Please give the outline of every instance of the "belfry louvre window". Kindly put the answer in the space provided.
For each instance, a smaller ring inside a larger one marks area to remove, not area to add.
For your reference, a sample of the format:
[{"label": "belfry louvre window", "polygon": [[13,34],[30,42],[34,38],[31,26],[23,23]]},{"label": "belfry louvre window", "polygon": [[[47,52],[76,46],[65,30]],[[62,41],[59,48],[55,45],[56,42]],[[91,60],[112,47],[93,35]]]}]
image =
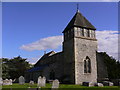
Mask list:
[{"label": "belfry louvre window", "polygon": [[84,29],[81,29],[82,33],[82,36],[84,36]]},{"label": "belfry louvre window", "polygon": [[89,31],[90,30],[86,29],[86,36],[89,37]]},{"label": "belfry louvre window", "polygon": [[91,73],[91,61],[89,57],[88,58],[88,55],[84,61],[84,73]]}]

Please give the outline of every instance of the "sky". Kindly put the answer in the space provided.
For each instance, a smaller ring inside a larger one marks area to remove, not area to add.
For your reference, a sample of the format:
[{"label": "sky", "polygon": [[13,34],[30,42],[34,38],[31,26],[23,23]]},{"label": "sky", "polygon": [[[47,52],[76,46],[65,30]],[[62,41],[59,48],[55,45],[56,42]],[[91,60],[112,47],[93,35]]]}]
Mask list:
[{"label": "sky", "polygon": [[2,2],[118,2],[120,0],[2,0]]},{"label": "sky", "polygon": [[[11,58],[15,57],[19,55],[24,58],[28,58],[26,59],[31,63],[35,63],[44,53],[44,51],[48,52],[52,50],[56,51],[57,52],[62,51],[62,40],[63,42],[62,32],[66,26],[72,18],[76,12],[76,2],[26,2],[3,2],[2,5],[2,57],[7,58]],[[118,3],[116,2],[79,2],[79,9],[82,14],[97,28],[96,34],[98,41],[98,51],[104,51],[108,53],[110,55],[116,58],[118,58],[118,29]]]}]

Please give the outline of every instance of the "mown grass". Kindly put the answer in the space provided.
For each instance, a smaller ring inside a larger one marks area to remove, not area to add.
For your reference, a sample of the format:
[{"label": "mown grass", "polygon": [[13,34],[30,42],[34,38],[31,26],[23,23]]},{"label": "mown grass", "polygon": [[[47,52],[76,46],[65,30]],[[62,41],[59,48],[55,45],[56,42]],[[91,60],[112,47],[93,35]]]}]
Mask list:
[{"label": "mown grass", "polygon": [[[74,90],[74,89],[85,90],[99,90],[97,89],[102,90],[120,90],[120,87],[116,86],[111,86],[97,87],[90,87],[77,85],[67,84],[60,84],[59,90],[62,90],[60,89],[65,90],[73,89]],[[2,90],[29,90],[29,86],[31,88],[38,88],[37,85],[38,84],[35,84],[31,86],[27,83],[23,84],[25,85],[20,85],[17,83],[16,83],[12,85],[4,85],[2,86]],[[43,89],[42,90],[44,89],[47,90],[50,90],[52,86],[51,84],[46,84],[46,87],[43,87],[40,89],[39,90]]]}]

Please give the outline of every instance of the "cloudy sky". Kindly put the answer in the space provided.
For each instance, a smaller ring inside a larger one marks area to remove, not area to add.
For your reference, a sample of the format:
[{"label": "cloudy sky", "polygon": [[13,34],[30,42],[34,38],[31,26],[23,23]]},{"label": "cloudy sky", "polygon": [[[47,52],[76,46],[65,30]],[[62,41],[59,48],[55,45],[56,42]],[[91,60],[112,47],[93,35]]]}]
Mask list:
[{"label": "cloudy sky", "polygon": [[[35,63],[44,53],[44,51],[48,52],[52,50],[57,51],[55,52],[62,51],[62,43],[63,41],[62,32],[68,23],[72,18],[76,12],[76,3],[70,2],[63,2],[59,3],[47,2],[45,3],[41,2],[37,3],[29,2],[25,3],[21,2],[15,3],[11,2],[11,3],[4,2],[3,5],[3,47],[2,49],[3,53],[3,57],[12,58],[17,56],[20,55],[25,58],[28,58],[29,63]],[[118,18],[118,3],[116,2],[80,2],[79,5],[79,9],[82,14],[97,28],[96,34],[98,41],[98,51],[107,52],[107,53],[115,58],[118,58],[118,22],[117,24]]]}]

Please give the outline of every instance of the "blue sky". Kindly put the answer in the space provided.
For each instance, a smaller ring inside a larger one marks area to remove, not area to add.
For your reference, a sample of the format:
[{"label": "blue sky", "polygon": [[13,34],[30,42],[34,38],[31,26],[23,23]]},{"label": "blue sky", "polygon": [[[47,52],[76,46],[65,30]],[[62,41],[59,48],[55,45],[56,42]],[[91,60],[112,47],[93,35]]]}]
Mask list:
[{"label": "blue sky", "polygon": [[[25,49],[28,45],[28,48],[30,44],[35,42],[37,41],[41,42],[47,40],[44,38],[50,37],[61,36],[62,34],[62,32],[68,23],[72,18],[76,12],[76,3],[68,2],[56,2],[58,3],[48,2],[45,3],[41,2],[21,2],[15,3],[11,2],[11,3],[4,2],[3,5],[2,9],[3,9],[2,13],[3,17],[3,23],[2,21],[3,28],[2,35],[3,39],[2,44],[3,42],[2,53],[3,57],[12,58],[17,56],[20,55],[25,58],[28,58],[28,62],[29,61],[32,63],[36,62],[37,58],[38,58],[43,55],[44,51],[44,49],[32,50]],[[82,14],[96,27],[98,31],[106,31],[104,30],[113,31],[117,31],[118,29],[118,6],[117,8],[118,3],[112,2],[84,2],[86,3],[80,2],[79,5],[79,9]],[[50,47],[45,49],[47,52],[51,50],[60,51],[61,51],[61,46],[59,45],[55,48]],[[26,47],[24,48],[20,48],[24,45],[26,45]],[[57,42],[55,41],[54,41],[53,44]],[[104,34],[104,33],[105,32],[101,33]]]}]

